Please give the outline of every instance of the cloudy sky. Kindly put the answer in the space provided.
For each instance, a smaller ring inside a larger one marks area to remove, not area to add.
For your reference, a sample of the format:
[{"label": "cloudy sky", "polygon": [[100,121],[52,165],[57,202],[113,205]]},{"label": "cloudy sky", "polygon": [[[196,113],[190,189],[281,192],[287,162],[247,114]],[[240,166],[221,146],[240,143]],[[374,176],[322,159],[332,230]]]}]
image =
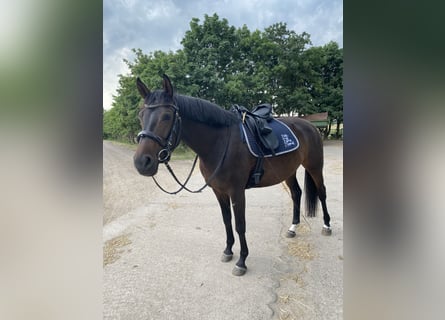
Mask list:
[{"label": "cloudy sky", "polygon": [[205,14],[212,15],[216,12],[220,19],[227,18],[229,25],[240,27],[245,24],[251,31],[258,29],[262,31],[267,27],[277,22],[285,22],[289,30],[293,30],[298,34],[305,32],[310,34],[313,45],[323,45],[330,41],[335,41],[343,48],[343,5],[342,0],[103,0],[103,7],[103,82],[103,100],[105,109],[109,109],[118,83],[118,74],[124,74],[128,71],[122,59],[133,60],[131,48],[139,48],[147,54],[156,50],[169,51],[175,51],[181,48],[180,42],[189,28],[189,23],[193,17],[199,18],[202,23]]}]

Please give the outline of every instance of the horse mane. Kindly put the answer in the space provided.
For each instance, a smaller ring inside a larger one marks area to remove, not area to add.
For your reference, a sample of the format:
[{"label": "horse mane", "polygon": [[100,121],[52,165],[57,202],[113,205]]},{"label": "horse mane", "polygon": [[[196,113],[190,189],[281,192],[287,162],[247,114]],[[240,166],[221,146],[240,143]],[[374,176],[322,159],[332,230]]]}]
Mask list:
[{"label": "horse mane", "polygon": [[226,127],[230,126],[239,122],[239,120],[235,113],[230,112],[226,110],[215,104],[203,99],[186,96],[177,94],[179,95],[174,95],[174,99],[176,104],[179,108],[180,115],[186,118],[215,127]]}]

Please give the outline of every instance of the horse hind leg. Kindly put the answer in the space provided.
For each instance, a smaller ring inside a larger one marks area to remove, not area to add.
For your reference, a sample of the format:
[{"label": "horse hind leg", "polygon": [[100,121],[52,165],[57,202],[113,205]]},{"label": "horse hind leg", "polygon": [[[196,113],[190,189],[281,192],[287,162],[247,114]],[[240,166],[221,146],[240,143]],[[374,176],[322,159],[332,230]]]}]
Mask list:
[{"label": "horse hind leg", "polygon": [[325,187],[326,186],[322,185],[323,192],[323,196],[319,196],[322,205],[324,224],[322,230],[322,234],[328,236],[330,236],[332,233],[332,229],[330,225],[330,216],[327,209],[326,200],[326,192]]},{"label": "horse hind leg", "polygon": [[291,193],[291,197],[293,201],[293,217],[292,224],[288,230],[285,237],[292,238],[296,236],[296,232],[295,231],[297,226],[300,222],[300,210],[302,191],[298,183],[296,176],[296,171],[293,175],[286,179],[286,184],[289,188]]},{"label": "horse hind leg", "polygon": [[306,169],[305,176],[305,186],[307,205],[308,212],[308,216],[315,216],[316,206],[316,196],[317,194],[322,206],[324,225],[323,224],[322,233],[324,235],[332,235],[332,230],[330,224],[330,215],[329,215],[326,203],[326,190],[322,174],[322,168],[315,170]]}]

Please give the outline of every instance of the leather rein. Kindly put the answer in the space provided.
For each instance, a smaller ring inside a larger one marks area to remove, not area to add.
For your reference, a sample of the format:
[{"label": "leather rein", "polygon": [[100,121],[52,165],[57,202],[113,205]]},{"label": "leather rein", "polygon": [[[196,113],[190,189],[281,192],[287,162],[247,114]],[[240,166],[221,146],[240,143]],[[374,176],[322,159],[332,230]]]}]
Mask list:
[{"label": "leather rein", "polygon": [[228,139],[224,153],[217,167],[210,177],[202,187],[197,190],[191,190],[185,186],[189,181],[197,163],[198,155],[196,154],[192,167],[184,183],[181,183],[168,163],[175,148],[179,145],[181,138],[182,123],[179,113],[179,108],[173,104],[157,104],[153,105],[150,105],[144,108],[153,109],[160,107],[169,107],[174,109],[174,119],[168,135],[167,139],[162,138],[151,131],[143,130],[139,132],[136,138],[138,144],[142,139],[147,138],[151,139],[157,142],[162,148],[157,155],[159,163],[164,163],[168,170],[174,179],[180,186],[178,190],[171,192],[164,189],[157,181],[153,175],[152,178],[159,189],[168,194],[174,195],[183,190],[185,190],[191,193],[199,193],[206,188],[216,175],[222,166],[227,154],[228,149],[230,142],[231,134],[230,127],[228,127]]}]

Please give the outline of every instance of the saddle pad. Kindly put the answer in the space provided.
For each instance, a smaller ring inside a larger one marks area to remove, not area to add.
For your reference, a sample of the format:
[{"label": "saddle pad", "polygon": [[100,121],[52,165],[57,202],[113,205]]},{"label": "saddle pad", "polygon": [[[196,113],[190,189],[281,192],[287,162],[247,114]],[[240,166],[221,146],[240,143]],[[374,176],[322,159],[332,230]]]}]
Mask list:
[{"label": "saddle pad", "polygon": [[[275,119],[274,119],[267,123],[269,127],[271,127],[279,142],[279,145],[277,149],[275,149],[275,153],[277,156],[296,150],[299,146],[299,142],[297,138],[287,125],[280,121]],[[255,138],[248,128],[240,122],[240,127],[244,141],[247,145],[249,150],[253,156],[258,157],[262,156],[265,157],[272,157],[272,153],[271,150],[264,149],[261,145]]]}]

